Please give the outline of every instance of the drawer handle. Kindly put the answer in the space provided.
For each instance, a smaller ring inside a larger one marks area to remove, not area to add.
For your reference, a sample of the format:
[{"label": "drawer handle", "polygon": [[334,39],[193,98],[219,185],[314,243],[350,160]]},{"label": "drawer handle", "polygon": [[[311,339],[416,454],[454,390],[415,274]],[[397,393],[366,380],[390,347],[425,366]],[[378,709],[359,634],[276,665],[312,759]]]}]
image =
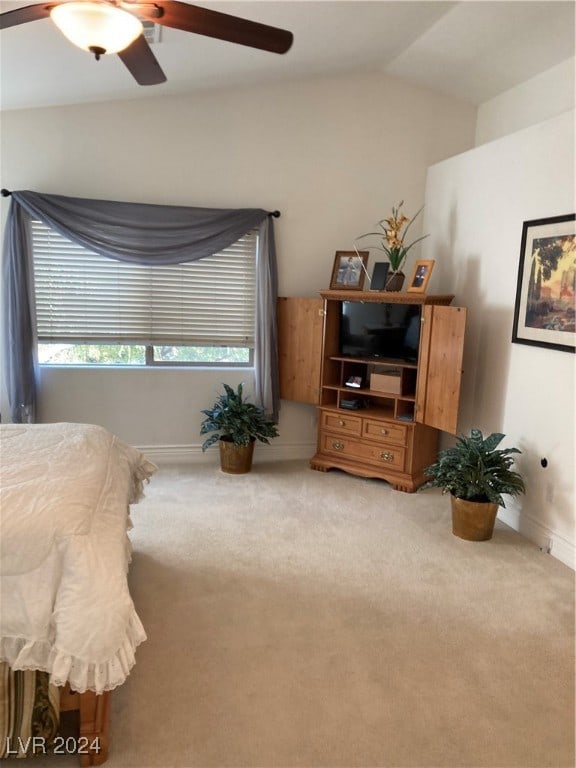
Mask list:
[{"label": "drawer handle", "polygon": [[338,424],[341,428],[342,427],[346,426],[346,422],[344,420],[340,419],[338,422]]},{"label": "drawer handle", "polygon": [[344,449],[344,444],[338,441],[332,443],[332,448],[338,451],[340,451]]},{"label": "drawer handle", "polygon": [[388,430],[383,428],[381,429],[381,433],[382,435],[386,435],[388,434]]},{"label": "drawer handle", "polygon": [[390,462],[394,460],[394,454],[390,452],[383,452],[380,454],[380,458],[385,461]]}]

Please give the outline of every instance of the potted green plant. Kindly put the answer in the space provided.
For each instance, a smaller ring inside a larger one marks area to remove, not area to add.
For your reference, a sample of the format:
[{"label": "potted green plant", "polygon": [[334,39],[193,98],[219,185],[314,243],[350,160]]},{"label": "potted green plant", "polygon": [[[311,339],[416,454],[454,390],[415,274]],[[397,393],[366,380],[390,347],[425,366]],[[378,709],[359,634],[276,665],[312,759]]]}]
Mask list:
[{"label": "potted green plant", "polygon": [[269,444],[269,438],[278,437],[278,432],[275,422],[265,414],[264,409],[248,401],[243,394],[243,384],[239,383],[237,390],[223,383],[224,393],[220,394],[212,407],[201,411],[206,417],[201,424],[200,435],[211,434],[202,445],[203,452],[213,444],[219,441],[221,470],[228,473],[239,474],[249,472],[252,466],[253,451],[256,440]]},{"label": "potted green plant", "polygon": [[499,505],[505,508],[504,495],[516,496],[525,492],[524,481],[520,474],[512,469],[514,459],[512,455],[522,453],[516,448],[497,449],[505,435],[495,432],[485,438],[479,429],[472,429],[469,436],[460,435],[454,445],[440,452],[436,462],[423,471],[429,479],[421,488],[440,487],[444,493],[451,493],[452,523],[454,536],[473,541],[484,541],[491,538]]},{"label": "potted green plant", "polygon": [[379,243],[376,248],[383,251],[388,257],[390,265],[390,271],[386,281],[385,290],[390,291],[400,291],[403,285],[405,277],[402,269],[408,253],[413,246],[429,235],[424,235],[406,246],[405,238],[411,225],[420,213],[422,208],[410,219],[400,211],[405,201],[401,201],[397,207],[393,207],[391,216],[381,220],[377,223],[378,231],[365,233],[356,238],[357,241],[367,237],[379,237]]}]

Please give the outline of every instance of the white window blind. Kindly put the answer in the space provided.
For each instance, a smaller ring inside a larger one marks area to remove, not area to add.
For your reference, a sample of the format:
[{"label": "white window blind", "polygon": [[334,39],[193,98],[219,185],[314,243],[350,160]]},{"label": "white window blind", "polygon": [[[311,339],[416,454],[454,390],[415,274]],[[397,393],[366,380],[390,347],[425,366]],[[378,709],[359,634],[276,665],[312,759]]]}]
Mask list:
[{"label": "white window blind", "polygon": [[40,222],[32,221],[37,330],[39,342],[100,343],[250,347],[254,347],[257,232],[250,232],[224,251],[196,262],[176,265],[150,267],[119,262],[96,254],[70,241]]}]

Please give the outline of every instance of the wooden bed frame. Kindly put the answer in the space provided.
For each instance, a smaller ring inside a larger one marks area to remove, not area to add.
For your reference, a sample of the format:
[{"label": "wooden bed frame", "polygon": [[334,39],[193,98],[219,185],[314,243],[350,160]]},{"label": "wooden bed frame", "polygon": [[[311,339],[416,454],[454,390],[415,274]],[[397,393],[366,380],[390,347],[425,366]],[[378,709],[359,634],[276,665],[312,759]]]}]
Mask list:
[{"label": "wooden bed frame", "polygon": [[87,691],[81,694],[71,690],[68,684],[61,689],[60,702],[60,712],[78,712],[79,718],[79,728],[78,737],[76,741],[79,763],[82,768],[101,765],[107,760],[109,751],[109,738],[111,690],[98,695],[91,691]]}]

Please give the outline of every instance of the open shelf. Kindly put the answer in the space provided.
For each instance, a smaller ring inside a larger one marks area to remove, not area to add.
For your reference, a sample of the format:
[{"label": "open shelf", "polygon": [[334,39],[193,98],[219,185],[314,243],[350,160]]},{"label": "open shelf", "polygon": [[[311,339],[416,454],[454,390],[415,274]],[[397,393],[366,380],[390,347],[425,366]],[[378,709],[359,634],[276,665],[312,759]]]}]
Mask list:
[{"label": "open shelf", "polygon": [[395,358],[387,358],[381,357],[375,358],[373,357],[369,358],[361,357],[339,356],[335,355],[330,357],[330,360],[345,363],[380,366],[399,367],[411,369],[418,369],[418,364],[414,361],[409,361],[399,360]]},{"label": "open shelf", "polygon": [[367,388],[353,388],[337,385],[324,385],[324,389],[337,391],[345,394],[381,399],[400,399],[406,401],[415,402],[416,398],[415,394],[401,395],[385,392],[378,390],[374,390]]},{"label": "open shelf", "polygon": [[395,412],[393,407],[388,407],[385,406],[381,407],[371,407],[359,409],[358,411],[340,408],[341,411],[345,411],[350,414],[357,413],[366,418],[382,419],[393,420],[395,417]]},{"label": "open shelf", "polygon": [[[404,422],[413,421],[415,411],[417,372],[417,363],[401,361],[393,358],[370,358],[330,355],[327,359],[329,364],[325,369],[321,403],[325,407],[334,408],[375,418],[398,419]],[[342,406],[342,400],[358,401],[359,408],[347,408]],[[373,374],[378,374],[376,378],[382,388],[373,388]],[[345,383],[355,378],[359,386],[350,386]],[[385,388],[389,383],[390,391]]]}]

